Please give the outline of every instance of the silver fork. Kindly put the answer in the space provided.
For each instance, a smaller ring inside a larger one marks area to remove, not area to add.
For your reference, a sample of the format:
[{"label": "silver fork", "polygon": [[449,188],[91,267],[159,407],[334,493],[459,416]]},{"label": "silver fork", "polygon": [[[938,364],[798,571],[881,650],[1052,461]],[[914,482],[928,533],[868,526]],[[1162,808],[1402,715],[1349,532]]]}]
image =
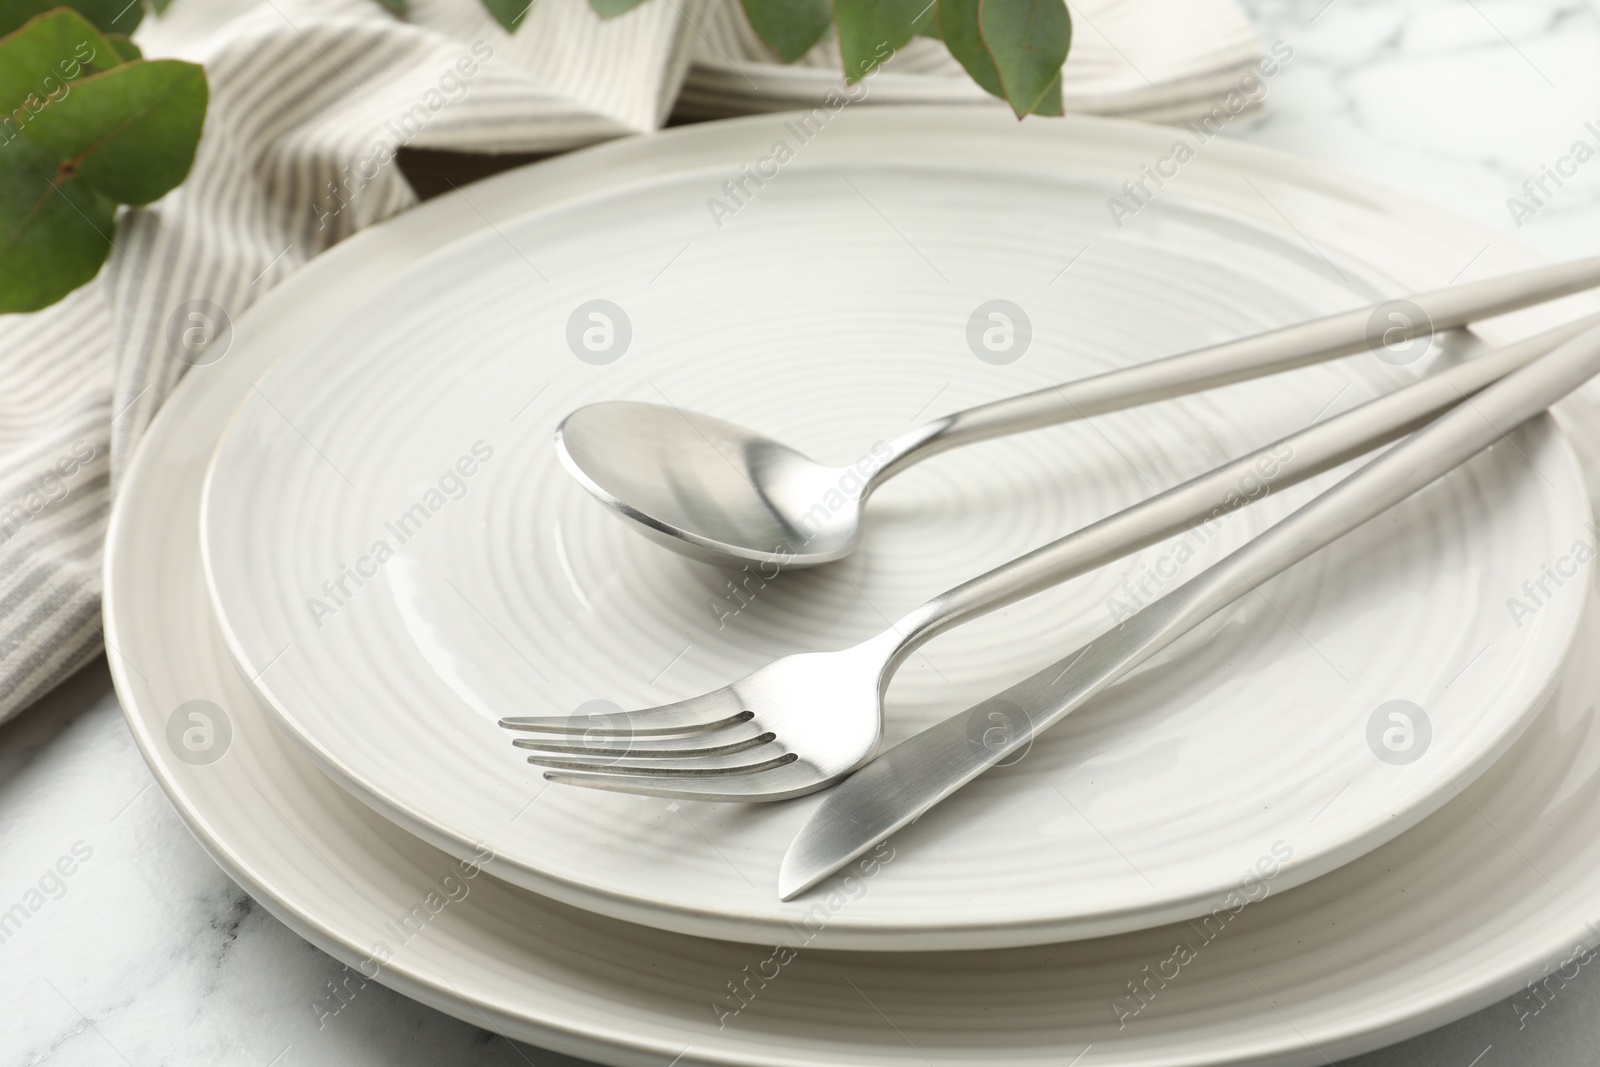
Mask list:
[{"label": "silver fork", "polygon": [[[1173,535],[1198,518],[1226,513],[1222,501],[1250,475],[1272,489],[1294,484],[1394,440],[1481,390],[1482,396],[1443,417],[1211,569],[1219,572],[1265,538],[1278,548],[1252,564],[1261,582],[1459,464],[1498,438],[1497,423],[1510,430],[1600,369],[1600,314],[1456,366],[1262,448],[1013,560],[928,601],[872,639],[838,651],[787,655],[728,685],[698,697],[587,722],[560,716],[502,718],[501,727],[536,734],[513,741],[554,782],[671,798],[717,801],[774,801],[818,791],[852,772],[874,755],[882,733],[882,697],[898,665],[935,635]],[[1161,598],[1192,596],[1207,586],[1208,571]],[[1322,501],[1342,492],[1343,510],[1334,522]],[[1183,632],[1159,629],[1148,655]],[[1521,398],[1540,386],[1535,407]],[[1438,442],[1459,441],[1445,454]],[[1207,610],[1211,615],[1241,592]]]}]

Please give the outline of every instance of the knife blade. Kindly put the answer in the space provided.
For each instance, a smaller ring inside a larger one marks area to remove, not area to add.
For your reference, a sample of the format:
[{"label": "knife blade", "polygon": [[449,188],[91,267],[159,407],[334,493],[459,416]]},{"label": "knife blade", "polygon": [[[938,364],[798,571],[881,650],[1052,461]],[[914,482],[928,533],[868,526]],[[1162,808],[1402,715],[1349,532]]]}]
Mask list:
[{"label": "knife blade", "polygon": [[986,700],[944,720],[888,750],[830,790],[794,840],[784,858],[779,875],[780,898],[787,901],[809,889],[906,825],[991,767],[1026,749],[1034,736],[1107,687],[1200,620],[1190,617],[1196,609],[1194,592],[1181,596],[1195,581],[1153,603],[1073,654]]}]

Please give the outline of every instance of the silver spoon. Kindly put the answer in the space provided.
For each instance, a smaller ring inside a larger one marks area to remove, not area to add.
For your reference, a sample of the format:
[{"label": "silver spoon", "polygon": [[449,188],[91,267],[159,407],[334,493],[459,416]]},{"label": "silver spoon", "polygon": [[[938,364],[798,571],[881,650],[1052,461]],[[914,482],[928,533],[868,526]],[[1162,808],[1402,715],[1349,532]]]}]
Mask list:
[{"label": "silver spoon", "polygon": [[884,482],[922,460],[960,446],[1152,402],[1372,349],[1394,350],[1417,338],[1600,285],[1600,256],[1398,299],[985,404],[940,418],[883,443],[852,466],[828,467],[775,440],[712,416],[656,404],[614,401],[588,405],[571,412],[556,430],[556,447],[565,466],[592,494],[651,538],[685,555],[715,563],[771,562],[787,568],[811,566],[843,558],[862,543],[864,502]]}]

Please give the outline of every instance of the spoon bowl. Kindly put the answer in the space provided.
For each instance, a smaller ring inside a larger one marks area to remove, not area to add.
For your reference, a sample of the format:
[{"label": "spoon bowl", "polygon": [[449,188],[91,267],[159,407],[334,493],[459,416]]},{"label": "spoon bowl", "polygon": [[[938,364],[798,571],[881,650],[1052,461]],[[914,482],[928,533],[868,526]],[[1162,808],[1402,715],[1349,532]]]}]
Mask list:
[{"label": "spoon bowl", "polygon": [[854,551],[860,541],[863,490],[875,458],[844,469],[825,466],[777,441],[721,419],[664,405],[613,401],[588,405],[571,412],[556,430],[556,445],[562,463],[589,492],[653,539],[681,553],[713,563],[744,561],[781,566],[809,566],[836,560]]}]

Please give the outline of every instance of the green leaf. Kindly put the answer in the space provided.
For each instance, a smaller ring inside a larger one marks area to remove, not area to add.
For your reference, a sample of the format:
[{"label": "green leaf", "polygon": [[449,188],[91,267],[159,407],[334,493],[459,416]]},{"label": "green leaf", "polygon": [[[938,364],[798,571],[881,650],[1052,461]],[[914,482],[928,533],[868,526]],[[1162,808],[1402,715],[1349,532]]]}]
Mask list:
[{"label": "green leaf", "polygon": [[831,0],[742,0],[743,10],[752,27],[761,39],[776,52],[783,62],[792,63],[805,55],[825,34],[831,25],[833,17]]},{"label": "green leaf", "polygon": [[609,19],[624,14],[640,4],[644,0],[590,0],[591,7],[602,19]]},{"label": "green leaf", "polygon": [[138,60],[72,84],[70,94],[41,112],[24,131],[24,138],[55,156],[64,172],[119,203],[144,204],[156,200],[182,181],[192,164],[208,100],[208,87],[203,70],[196,65],[175,60]]},{"label": "green leaf", "polygon": [[1070,47],[1071,21],[1064,0],[980,0],[979,17],[983,40],[997,70],[1006,97],[1019,117],[1033,112],[1059,76]]},{"label": "green leaf", "polygon": [[857,82],[874,71],[914,36],[918,24],[925,16],[930,0],[834,0],[834,13],[843,64],[848,83]]},{"label": "green leaf", "polygon": [[[376,0],[379,4],[392,14],[403,18],[407,13],[407,0]],[[493,14],[494,6],[486,0],[486,5]]]},{"label": "green leaf", "polygon": [[143,9],[139,0],[76,0],[69,4],[64,4],[59,0],[0,0],[0,35],[9,34],[39,14],[67,7],[74,9],[102,32],[110,33],[131,34],[143,18]]},{"label": "green leaf", "polygon": [[117,34],[110,34],[105,37],[112,48],[121,59],[125,62],[143,58],[143,54],[138,45],[125,35]]},{"label": "green leaf", "polygon": [[58,178],[59,161],[24,139],[20,138],[0,147],[0,313],[29,312],[52,304],[94,277],[108,254],[114,233],[116,205],[74,177]]},{"label": "green leaf", "polygon": [[1061,117],[1064,113],[1061,92],[1061,76],[1059,72],[1056,77],[1030,113],[1046,117]]},{"label": "green leaf", "polygon": [[33,18],[21,28],[0,40],[0,127],[0,140],[14,135],[36,114],[71,92],[67,82],[121,65],[123,60],[110,42],[76,12],[60,10]]},{"label": "green leaf", "polygon": [[102,35],[75,11],[57,10],[33,18],[0,40],[0,101],[18,102],[0,118],[0,313],[25,312],[49,305],[95,276],[112,246],[118,203],[146,204],[166,194],[188,175],[201,133],[210,91],[202,68],[175,60],[143,60],[132,43],[119,35]]},{"label": "green leaf", "polygon": [[937,39],[941,37],[938,22],[938,0],[930,0],[920,16],[915,23],[915,35]]},{"label": "green leaf", "polygon": [[514,33],[519,27],[536,0],[483,0],[484,6],[500,25],[509,33]]},{"label": "green leaf", "polygon": [[992,95],[1004,99],[1005,94],[998,72],[983,40],[979,19],[980,0],[940,0],[938,7],[938,18],[941,34],[950,52],[980,87]]}]

